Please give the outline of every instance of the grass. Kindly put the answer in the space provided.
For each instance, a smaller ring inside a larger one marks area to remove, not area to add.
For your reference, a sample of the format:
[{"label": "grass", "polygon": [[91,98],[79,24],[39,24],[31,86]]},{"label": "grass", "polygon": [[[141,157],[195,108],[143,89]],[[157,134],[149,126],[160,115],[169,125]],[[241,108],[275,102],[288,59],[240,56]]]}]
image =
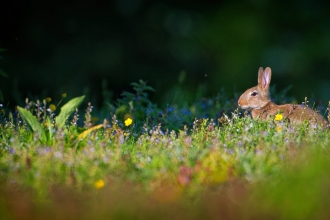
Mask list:
[{"label": "grass", "polygon": [[328,130],[311,129],[305,124],[298,126],[292,126],[281,121],[271,121],[265,122],[254,120],[236,110],[236,99],[229,99],[224,93],[209,99],[201,99],[189,106],[183,105],[168,105],[165,109],[160,109],[148,99],[148,92],[153,90],[143,82],[133,84],[136,93],[125,93],[122,99],[109,106],[108,115],[99,121],[93,121],[93,106],[89,103],[85,112],[76,111],[83,98],[71,100],[62,106],[61,111],[49,108],[50,104],[46,101],[27,102],[25,107],[19,110],[20,114],[1,108],[0,143],[0,205],[1,219],[167,219],[171,218],[180,219],[252,219],[261,218],[284,219],[328,219],[330,215],[327,206],[330,196],[329,160],[330,138]]}]

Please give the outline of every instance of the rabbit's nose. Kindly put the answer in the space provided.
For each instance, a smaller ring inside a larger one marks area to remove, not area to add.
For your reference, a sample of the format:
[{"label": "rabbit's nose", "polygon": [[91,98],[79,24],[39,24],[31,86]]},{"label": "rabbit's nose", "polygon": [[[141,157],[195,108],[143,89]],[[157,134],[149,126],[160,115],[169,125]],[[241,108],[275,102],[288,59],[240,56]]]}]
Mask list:
[{"label": "rabbit's nose", "polygon": [[238,102],[239,107],[240,106],[244,106],[247,105],[247,102],[244,100],[239,99]]}]

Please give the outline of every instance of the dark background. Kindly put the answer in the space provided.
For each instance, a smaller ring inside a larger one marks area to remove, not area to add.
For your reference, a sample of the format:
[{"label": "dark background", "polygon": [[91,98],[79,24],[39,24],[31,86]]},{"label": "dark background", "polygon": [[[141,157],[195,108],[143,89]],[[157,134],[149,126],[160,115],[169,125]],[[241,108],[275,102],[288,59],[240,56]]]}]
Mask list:
[{"label": "dark background", "polygon": [[161,106],[173,100],[173,92],[181,81],[180,90],[188,101],[200,96],[215,96],[223,87],[228,94],[238,94],[248,88],[257,84],[257,71],[260,66],[270,66],[273,71],[272,84],[276,84],[277,92],[293,84],[289,94],[295,96],[298,102],[302,102],[305,96],[322,100],[326,103],[330,98],[330,15],[327,1],[302,0],[284,1],[249,0],[233,1],[197,0],[193,1],[121,0],[109,1],[103,0],[55,1],[11,0],[0,6],[0,47],[8,50],[1,54],[0,67],[8,74],[9,78],[0,77],[0,89],[5,97],[3,102],[14,105],[22,103],[26,97],[42,99],[49,96],[58,101],[64,91],[71,97],[87,94],[89,99],[96,105],[102,105],[102,101],[116,100],[123,90],[131,90],[130,83],[142,79],[157,91],[150,98]]}]

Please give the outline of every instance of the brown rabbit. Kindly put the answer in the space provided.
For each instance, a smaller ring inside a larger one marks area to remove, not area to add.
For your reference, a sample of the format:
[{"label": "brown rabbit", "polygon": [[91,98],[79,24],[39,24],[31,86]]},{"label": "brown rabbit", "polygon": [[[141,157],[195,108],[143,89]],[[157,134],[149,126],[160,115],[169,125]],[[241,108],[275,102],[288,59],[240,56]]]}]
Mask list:
[{"label": "brown rabbit", "polygon": [[258,118],[262,120],[273,119],[277,113],[281,113],[283,117],[283,120],[286,120],[293,124],[299,123],[305,121],[309,122],[309,126],[316,127],[320,126],[323,128],[328,128],[329,124],[327,120],[322,116],[315,111],[308,107],[304,105],[288,104],[281,105],[277,105],[270,100],[269,87],[271,79],[271,70],[268,66],[264,71],[260,66],[258,73],[258,85],[247,90],[241,95],[238,101],[238,105],[243,109],[251,109],[252,118]]}]

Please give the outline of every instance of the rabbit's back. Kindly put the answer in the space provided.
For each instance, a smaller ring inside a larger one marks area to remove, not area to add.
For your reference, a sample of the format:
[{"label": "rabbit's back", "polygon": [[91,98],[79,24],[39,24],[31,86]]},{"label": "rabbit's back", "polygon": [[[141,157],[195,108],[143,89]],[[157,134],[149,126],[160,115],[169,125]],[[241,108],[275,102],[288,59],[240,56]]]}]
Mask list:
[{"label": "rabbit's back", "polygon": [[294,104],[276,105],[275,103],[269,102],[267,105],[260,109],[253,109],[251,113],[253,118],[260,118],[261,120],[274,119],[275,115],[279,113],[283,114],[283,120],[285,120],[291,123],[296,124],[300,123],[304,121],[308,121],[310,125],[314,126],[314,127],[318,126],[325,127],[329,127],[329,124],[327,120],[321,115],[315,111],[310,108],[306,106]]}]

